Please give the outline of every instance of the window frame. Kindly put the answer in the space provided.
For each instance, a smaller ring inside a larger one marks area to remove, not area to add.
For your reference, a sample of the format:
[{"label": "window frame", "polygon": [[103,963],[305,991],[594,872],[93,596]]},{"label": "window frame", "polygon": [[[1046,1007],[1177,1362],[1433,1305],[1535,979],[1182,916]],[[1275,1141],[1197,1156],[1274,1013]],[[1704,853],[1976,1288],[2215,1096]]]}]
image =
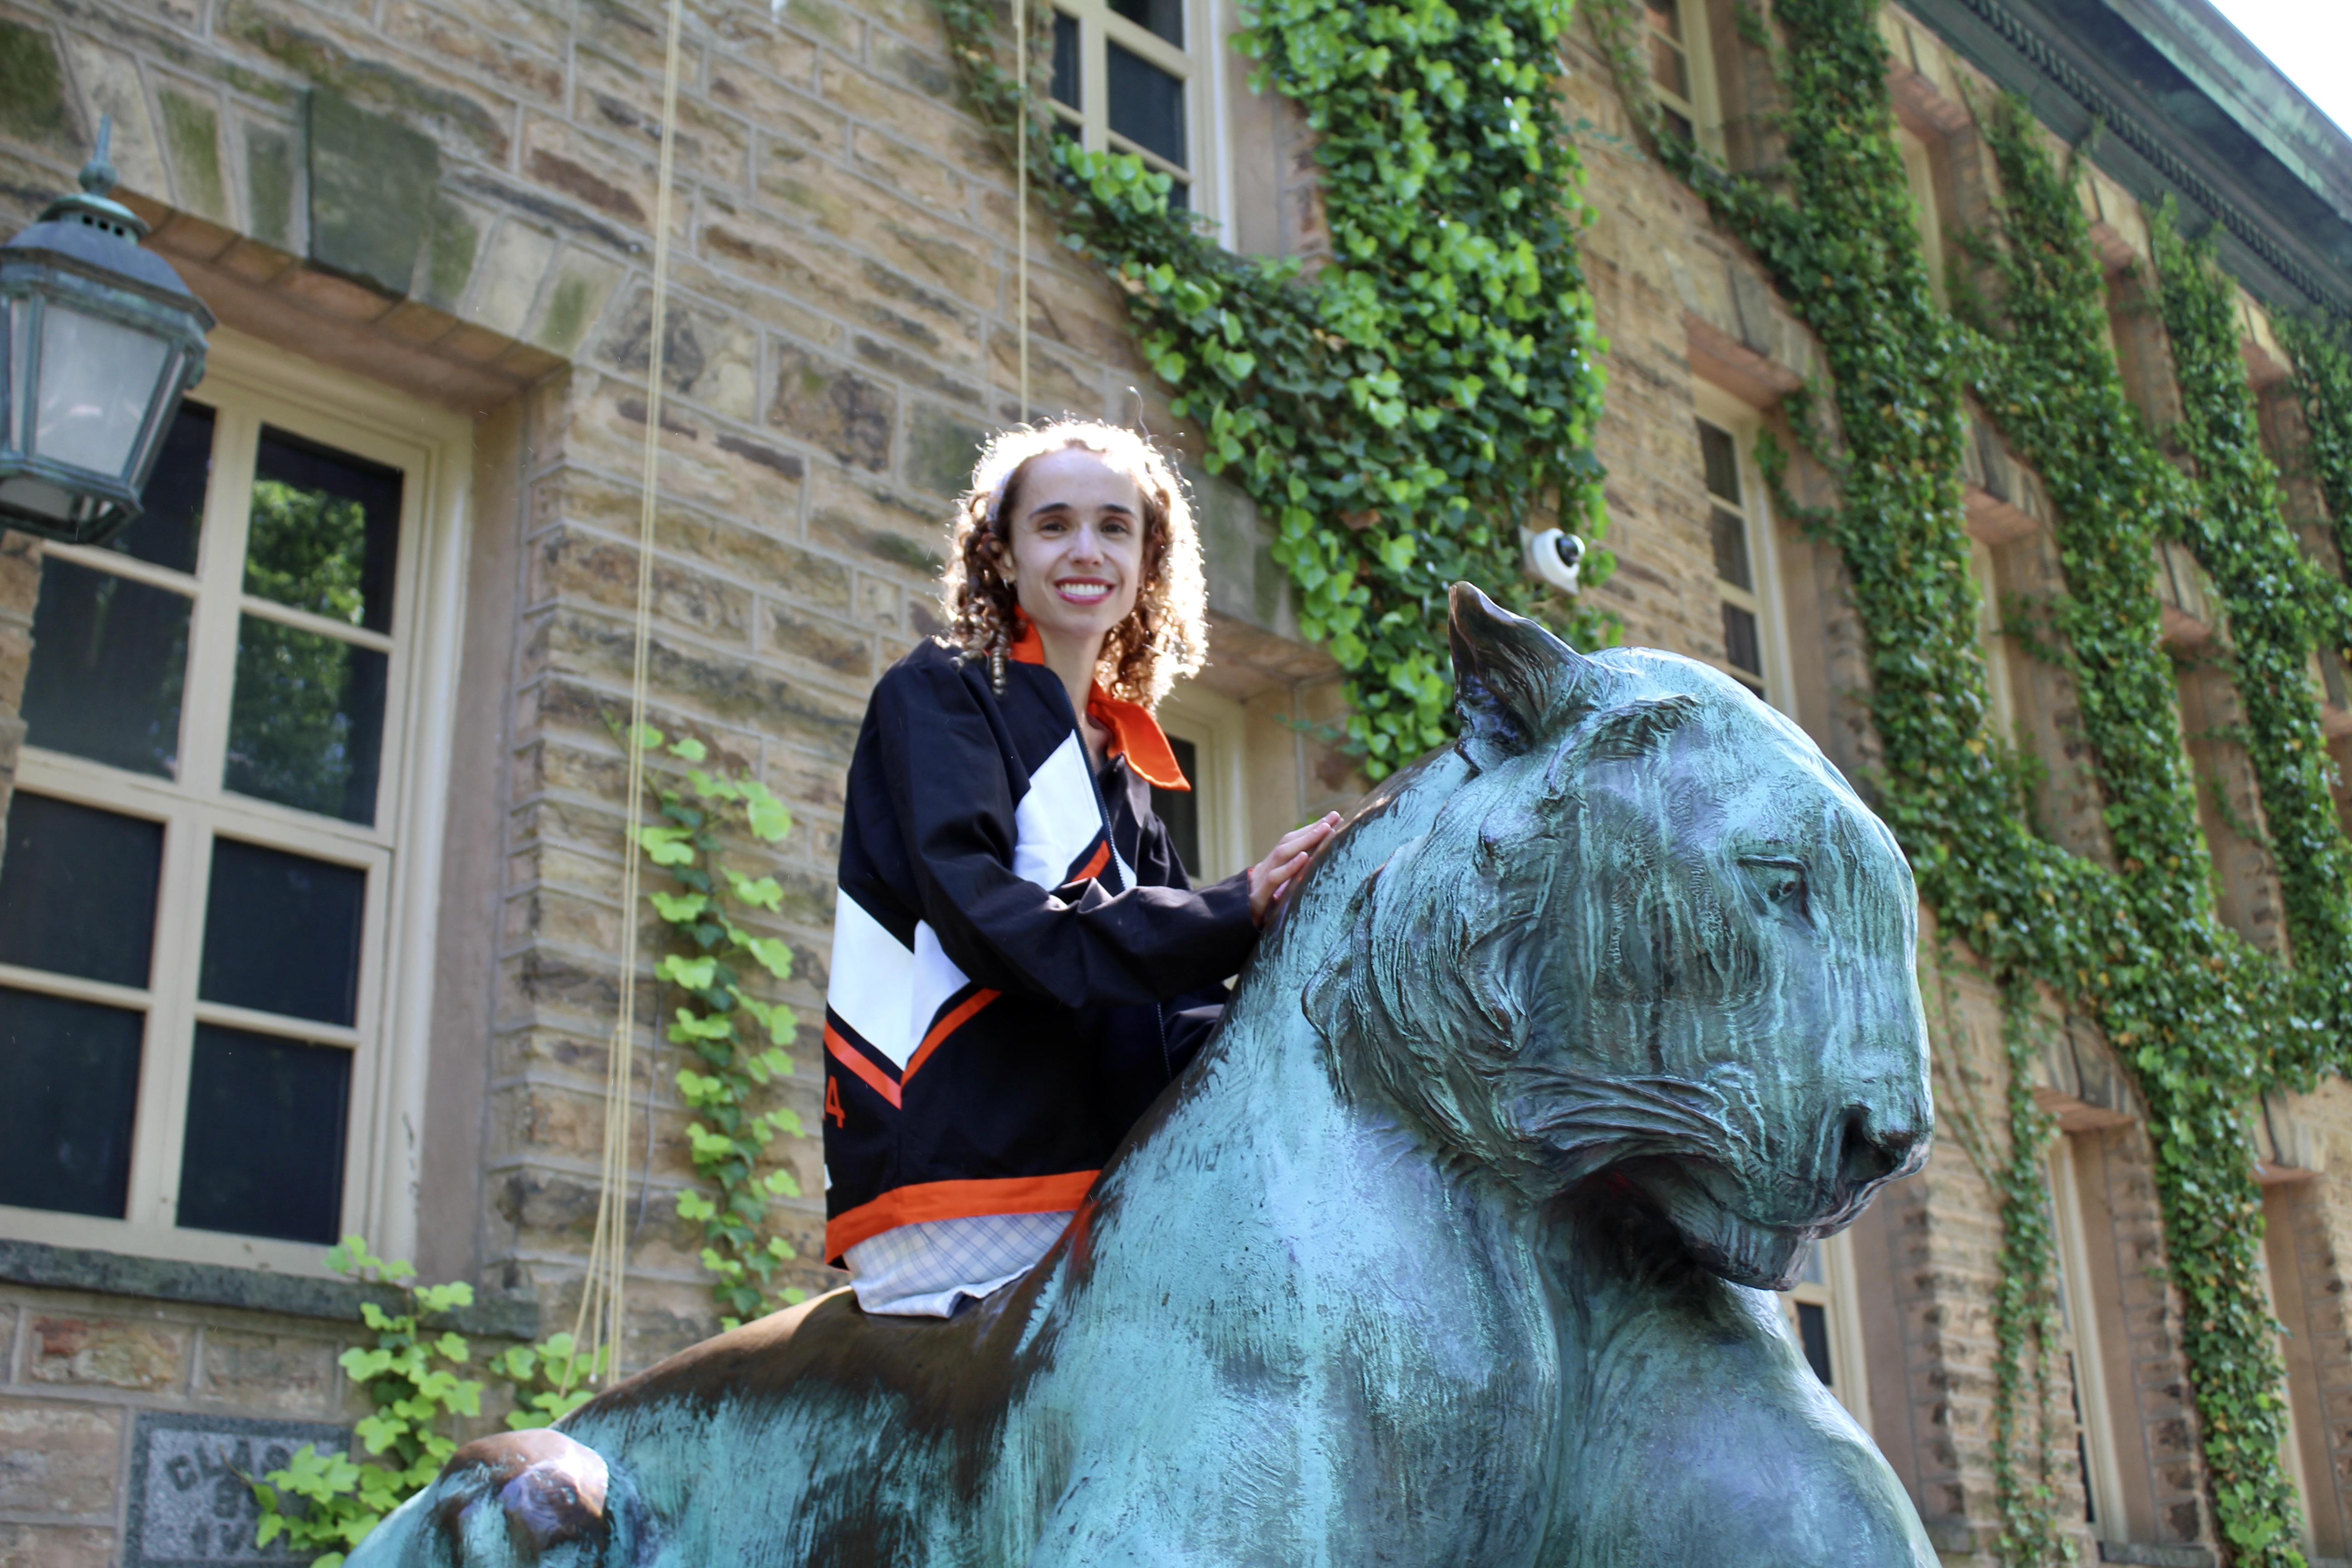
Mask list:
[{"label": "window frame", "polygon": [[[1694,416],[1732,436],[1742,494],[1736,509],[1706,491],[1704,498],[1709,509],[1721,505],[1744,516],[1750,568],[1756,585],[1748,591],[1712,576],[1718,598],[1749,610],[1758,618],[1760,672],[1738,670],[1726,658],[1699,658],[1746,685],[1761,673],[1765,701],[1794,718],[1796,684],[1786,638],[1786,616],[1774,521],[1762,477],[1752,454],[1765,420],[1754,408],[1708,383],[1694,381]],[[1705,491],[1704,458],[1694,466]]]},{"label": "window frame", "polygon": [[[206,1022],[352,1049],[339,1233],[363,1232],[387,1257],[412,1255],[434,973],[433,959],[470,539],[471,421],[365,383],[225,328],[211,335],[205,378],[189,395],[215,410],[214,454],[194,575],[156,567],[104,549],[47,546],[60,560],[193,595],[176,778],[150,776],[26,744],[15,786],[164,825],[151,971],[143,990],[0,965],[0,983],[40,993],[131,1008],[145,1014],[126,1214],[121,1219],[0,1205],[0,1237],[181,1261],[250,1266],[315,1277],[328,1274],[320,1245],[181,1228],[174,1223],[195,1025]],[[375,823],[353,824],[229,792],[220,784],[240,618],[248,612],[299,626],[324,620],[245,594],[241,571],[257,443],[263,424],[404,470],[401,535],[393,575],[393,629],[383,636],[334,623],[339,639],[390,651]],[[353,1026],[304,1024],[195,999],[212,841],[218,835],[368,870]]]},{"label": "window frame", "polygon": [[[1056,122],[1078,127],[1080,146],[1088,151],[1133,153],[1154,172],[1169,173],[1188,189],[1188,210],[1217,221],[1220,233],[1230,234],[1233,216],[1220,204],[1229,184],[1221,163],[1225,138],[1219,132],[1224,112],[1222,49],[1226,47],[1214,0],[1182,0],[1186,44],[1181,48],[1112,11],[1107,0],[1050,0],[1050,12],[1076,21],[1079,34],[1080,105],[1069,106],[1047,93],[1047,111]],[[1108,106],[1108,45],[1114,41],[1184,83],[1186,165],[1182,167],[1109,130]]]},{"label": "window frame", "polygon": [[[1722,110],[1713,51],[1712,21],[1707,0],[1656,0],[1673,8],[1682,29],[1682,38],[1666,40],[1682,53],[1691,90],[1687,96],[1674,95],[1650,72],[1650,88],[1661,107],[1690,121],[1696,146],[1720,162],[1727,158]],[[1640,24],[1646,47],[1650,36],[1664,37],[1651,25],[1649,7],[1643,6]]]},{"label": "window frame", "polygon": [[1832,1380],[1827,1390],[1867,1433],[1873,1430],[1866,1360],[1850,1231],[1842,1231],[1811,1243],[1823,1277],[1819,1280],[1801,1279],[1780,1297],[1782,1315],[1791,1333],[1801,1343],[1797,1309],[1800,1304],[1821,1306],[1824,1311],[1829,1336]]}]

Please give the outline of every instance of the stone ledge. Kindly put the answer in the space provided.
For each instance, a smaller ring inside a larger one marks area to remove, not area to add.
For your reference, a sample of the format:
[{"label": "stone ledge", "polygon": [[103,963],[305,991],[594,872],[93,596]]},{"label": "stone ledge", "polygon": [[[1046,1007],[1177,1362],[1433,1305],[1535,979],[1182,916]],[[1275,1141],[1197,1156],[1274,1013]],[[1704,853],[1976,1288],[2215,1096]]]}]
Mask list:
[{"label": "stone ledge", "polygon": [[[172,1261],[0,1238],[0,1283],[5,1283],[267,1312],[342,1322],[362,1321],[362,1304],[372,1300],[387,1310],[398,1310],[402,1301],[396,1291],[342,1279],[311,1279],[227,1266]],[[541,1314],[536,1302],[510,1298],[489,1298],[448,1315],[446,1321],[463,1332],[523,1341],[538,1338]]]},{"label": "stone ledge", "polygon": [[2107,1563],[2145,1565],[2148,1568],[2215,1568],[2215,1557],[2208,1548],[2196,1545],[2153,1545],[2102,1542],[2099,1545],[2100,1561]]}]

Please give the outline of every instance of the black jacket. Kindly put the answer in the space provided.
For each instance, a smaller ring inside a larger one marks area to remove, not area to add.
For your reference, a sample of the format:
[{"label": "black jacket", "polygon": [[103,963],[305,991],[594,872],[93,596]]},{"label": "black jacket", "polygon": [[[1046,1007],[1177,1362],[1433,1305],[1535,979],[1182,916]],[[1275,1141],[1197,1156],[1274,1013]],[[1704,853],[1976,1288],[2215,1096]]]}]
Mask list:
[{"label": "black jacket", "polygon": [[[1096,695],[1090,710],[1113,731],[1116,755],[1095,775],[1062,682],[1039,662],[1010,661],[1004,698],[993,695],[985,666],[927,641],[887,672],[873,693],[848,773],[824,1036],[828,1260],[898,1225],[952,1217],[1075,1209],[1110,1152],[1213,1028],[1224,994],[1220,981],[1237,971],[1255,940],[1244,874],[1194,892],[1150,802],[1150,783],[1186,788],[1158,728],[1144,709]],[[1034,632],[1015,656],[1037,657]]]}]

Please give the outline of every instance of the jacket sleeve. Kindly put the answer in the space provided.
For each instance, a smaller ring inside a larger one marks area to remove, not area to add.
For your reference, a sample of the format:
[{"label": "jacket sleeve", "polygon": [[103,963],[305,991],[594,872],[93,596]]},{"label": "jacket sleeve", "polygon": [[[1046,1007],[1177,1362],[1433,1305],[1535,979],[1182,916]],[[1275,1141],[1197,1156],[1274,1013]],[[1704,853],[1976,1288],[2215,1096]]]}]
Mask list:
[{"label": "jacket sleeve", "polygon": [[1046,997],[1072,1008],[1157,1003],[1235,973],[1256,939],[1244,873],[1205,889],[1142,886],[1112,897],[1094,881],[1072,902],[1014,874],[1015,815],[998,736],[960,672],[941,660],[902,665],[875,693],[878,759],[921,903],[945,954],[975,982],[1002,991]]}]

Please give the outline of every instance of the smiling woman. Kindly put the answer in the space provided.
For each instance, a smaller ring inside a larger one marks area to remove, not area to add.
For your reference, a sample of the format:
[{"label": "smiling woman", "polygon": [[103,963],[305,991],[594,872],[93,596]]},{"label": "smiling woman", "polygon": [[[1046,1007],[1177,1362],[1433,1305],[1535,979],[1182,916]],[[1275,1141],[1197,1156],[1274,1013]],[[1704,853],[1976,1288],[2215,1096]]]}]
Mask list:
[{"label": "smiling woman", "polygon": [[1258,866],[1195,891],[1152,795],[1192,788],[1151,711],[1176,678],[1198,668],[1206,647],[1200,549],[1185,495],[1166,458],[1136,434],[1100,424],[1067,422],[1005,433],[986,448],[959,512],[944,603],[953,633],[917,647],[875,689],[848,776],[826,1022],[827,1258],[845,1266],[866,1311],[946,1317],[1021,1278],[1054,1244],[1111,1152],[1206,1038],[1271,907],[1336,824],[1334,817],[1288,834]]}]

